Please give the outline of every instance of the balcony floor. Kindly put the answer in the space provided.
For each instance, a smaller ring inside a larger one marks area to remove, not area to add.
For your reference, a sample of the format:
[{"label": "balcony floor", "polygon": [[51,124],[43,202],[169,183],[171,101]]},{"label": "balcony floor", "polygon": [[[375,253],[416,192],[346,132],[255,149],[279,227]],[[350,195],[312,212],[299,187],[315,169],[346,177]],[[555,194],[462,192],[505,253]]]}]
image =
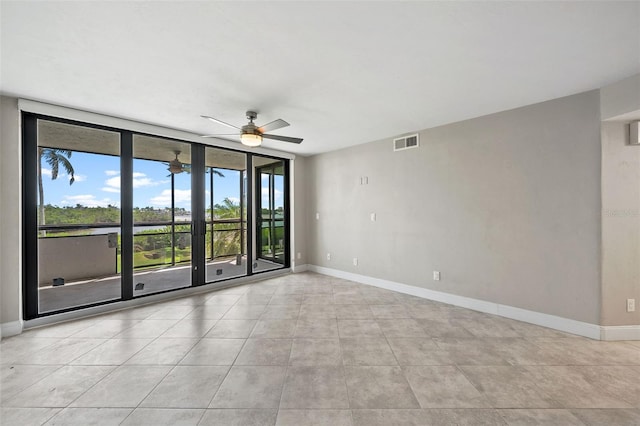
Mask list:
[{"label": "balcony floor", "polygon": [[[39,304],[41,313],[52,312],[72,307],[86,305],[120,298],[121,292],[121,282],[119,275],[104,278],[66,283],[62,286],[39,287]],[[134,290],[134,297],[174,289],[191,286],[191,266],[188,264],[179,266],[150,269],[134,272],[134,284],[143,283],[145,287],[141,290]],[[212,282],[246,275],[246,258],[243,258],[243,262],[240,266],[235,264],[235,260],[216,261],[207,263],[206,281]],[[259,259],[256,271],[260,272],[282,268],[282,265],[265,260]]]}]

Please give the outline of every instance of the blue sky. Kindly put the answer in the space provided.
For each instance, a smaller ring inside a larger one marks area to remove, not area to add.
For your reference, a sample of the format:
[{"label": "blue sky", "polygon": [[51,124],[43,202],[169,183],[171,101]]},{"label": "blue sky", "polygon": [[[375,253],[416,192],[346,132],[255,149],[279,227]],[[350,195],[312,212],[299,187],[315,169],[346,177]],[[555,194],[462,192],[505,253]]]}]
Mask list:
[{"label": "blue sky", "polygon": [[[89,207],[120,205],[120,158],[113,156],[73,152],[70,160],[75,170],[75,182],[69,186],[69,178],[61,168],[57,180],[51,180],[51,171],[47,164],[43,162],[43,182],[45,203],[63,207],[79,204]],[[160,162],[145,160],[134,160],[133,186],[134,190],[134,206],[161,208],[170,206],[171,185],[167,165]],[[239,199],[239,171],[221,170],[225,177],[214,176],[214,203],[221,203],[226,196],[237,203]],[[176,206],[190,210],[190,199],[191,178],[189,173],[175,174],[175,190]]]}]

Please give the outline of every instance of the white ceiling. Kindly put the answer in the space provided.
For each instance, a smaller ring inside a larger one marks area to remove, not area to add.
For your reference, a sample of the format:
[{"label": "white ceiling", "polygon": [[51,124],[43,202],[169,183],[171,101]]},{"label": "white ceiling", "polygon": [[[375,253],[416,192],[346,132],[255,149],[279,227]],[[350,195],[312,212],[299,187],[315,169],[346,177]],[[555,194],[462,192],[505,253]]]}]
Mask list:
[{"label": "white ceiling", "polygon": [[1,2],[1,93],[157,124],[202,134],[227,133],[228,129],[199,117],[204,113],[237,125],[245,124],[244,112],[249,108],[259,110],[258,125],[282,117],[292,125],[273,133],[306,138],[300,146],[267,140],[264,146],[306,155],[324,152],[593,89],[640,72],[640,2],[191,2]]}]

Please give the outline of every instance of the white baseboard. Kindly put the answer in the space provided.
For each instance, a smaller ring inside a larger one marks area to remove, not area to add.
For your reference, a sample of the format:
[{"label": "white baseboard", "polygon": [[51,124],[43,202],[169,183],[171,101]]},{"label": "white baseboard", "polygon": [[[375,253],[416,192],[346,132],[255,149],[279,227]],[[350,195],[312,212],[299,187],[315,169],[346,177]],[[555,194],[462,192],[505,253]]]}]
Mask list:
[{"label": "white baseboard", "polygon": [[301,265],[295,265],[292,269],[293,272],[295,273],[299,273],[304,272],[309,270],[309,265],[305,264]]},{"label": "white baseboard", "polygon": [[8,337],[16,335],[21,334],[23,329],[23,321],[14,321],[12,322],[2,323],[0,326],[0,338]]},{"label": "white baseboard", "polygon": [[601,326],[601,340],[613,341],[622,340],[640,340],[640,325],[631,325],[627,326]]},{"label": "white baseboard", "polygon": [[598,340],[640,340],[640,326],[606,327],[548,314],[532,311],[515,307],[422,288],[372,277],[309,264],[307,270],[382,288],[457,306],[525,322]]}]

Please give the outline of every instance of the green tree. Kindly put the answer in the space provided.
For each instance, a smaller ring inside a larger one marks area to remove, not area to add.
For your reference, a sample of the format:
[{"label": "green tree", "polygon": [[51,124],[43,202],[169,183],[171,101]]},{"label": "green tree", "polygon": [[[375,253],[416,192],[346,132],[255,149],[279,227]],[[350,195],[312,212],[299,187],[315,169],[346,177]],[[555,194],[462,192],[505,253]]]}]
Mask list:
[{"label": "green tree", "polygon": [[40,225],[45,225],[45,216],[44,195],[42,171],[42,163],[43,159],[51,168],[51,179],[55,180],[58,178],[60,166],[64,169],[69,177],[69,184],[71,185],[75,182],[74,169],[70,161],[72,155],[72,151],[62,149],[38,147],[38,173],[39,197]]}]

